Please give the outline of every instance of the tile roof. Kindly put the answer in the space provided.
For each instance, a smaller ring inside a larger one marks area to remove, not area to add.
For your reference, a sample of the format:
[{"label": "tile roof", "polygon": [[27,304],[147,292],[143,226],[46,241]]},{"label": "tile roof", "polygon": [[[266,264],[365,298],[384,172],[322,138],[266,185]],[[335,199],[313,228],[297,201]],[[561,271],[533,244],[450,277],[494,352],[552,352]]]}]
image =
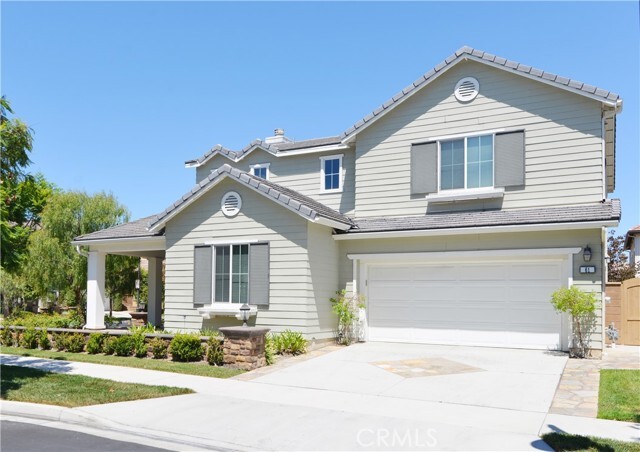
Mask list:
[{"label": "tile roof", "polygon": [[288,151],[330,145],[337,144],[341,143],[341,136],[331,136],[333,137],[328,137],[311,139],[291,142],[287,143],[281,143],[274,145],[281,151]]},{"label": "tile roof", "polygon": [[184,208],[198,197],[217,184],[224,177],[230,177],[250,188],[269,196],[273,201],[293,210],[302,216],[312,220],[318,216],[350,226],[354,225],[350,218],[298,192],[273,183],[225,164],[215,170],[198,184],[150,222],[149,227],[151,229],[162,223],[169,216]]},{"label": "tile roof", "polygon": [[571,89],[578,93],[583,93],[609,103],[615,103],[621,101],[620,96],[616,93],[548,72],[510,60],[467,46],[464,46],[458,50],[412,83],[352,126],[341,134],[341,138],[343,139],[353,134],[375,119],[384,114],[391,108],[417,89],[428,83],[444,70],[450,66],[466,58],[501,66],[506,70],[523,75],[531,76],[565,89]]},{"label": "tile roof", "polygon": [[466,211],[460,212],[431,213],[423,216],[399,217],[364,218],[355,221],[356,227],[351,229],[346,233],[353,234],[375,232],[446,229],[497,226],[522,225],[544,224],[619,220],[621,213],[619,200],[613,199],[602,203],[556,207],[510,210]]},{"label": "tile roof", "polygon": [[164,231],[154,232],[150,232],[147,228],[150,222],[154,221],[157,215],[151,215],[137,220],[87,234],[76,237],[73,241],[83,241],[100,240],[120,238],[138,238],[160,236],[164,235]]},{"label": "tile roof", "polygon": [[205,153],[204,155],[197,159],[187,161],[186,164],[202,164],[217,153],[222,155],[236,162],[255,149],[259,148],[276,155],[280,151],[289,151],[336,144],[340,144],[342,137],[336,136],[331,137],[317,138],[292,142],[273,144],[269,144],[262,140],[256,139],[239,151],[235,151],[218,144]]}]

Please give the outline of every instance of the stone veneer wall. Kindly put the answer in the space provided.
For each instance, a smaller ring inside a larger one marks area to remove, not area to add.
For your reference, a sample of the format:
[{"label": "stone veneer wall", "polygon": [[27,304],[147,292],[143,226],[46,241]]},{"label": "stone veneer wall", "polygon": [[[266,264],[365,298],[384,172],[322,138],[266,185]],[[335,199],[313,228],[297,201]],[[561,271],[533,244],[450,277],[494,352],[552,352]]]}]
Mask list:
[{"label": "stone veneer wall", "polygon": [[224,327],[219,330],[225,335],[223,348],[224,360],[224,364],[231,367],[243,370],[252,370],[266,365],[265,350],[265,338],[269,329],[256,327]]}]

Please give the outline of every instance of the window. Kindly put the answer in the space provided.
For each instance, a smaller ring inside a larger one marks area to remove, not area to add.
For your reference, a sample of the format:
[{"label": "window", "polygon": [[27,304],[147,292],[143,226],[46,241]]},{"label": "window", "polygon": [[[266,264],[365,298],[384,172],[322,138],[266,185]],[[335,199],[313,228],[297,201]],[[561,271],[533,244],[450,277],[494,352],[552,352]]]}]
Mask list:
[{"label": "window", "polygon": [[253,242],[241,244],[197,245],[194,250],[194,305],[199,307],[223,303],[236,304],[247,304],[262,306],[269,306],[269,242]]},{"label": "window", "polygon": [[261,178],[267,180],[269,179],[269,168],[270,164],[268,163],[264,163],[266,164],[256,164],[251,166],[251,172],[253,175]]},{"label": "window", "polygon": [[342,190],[342,155],[334,156],[321,157],[321,192],[338,192]]},{"label": "window", "polygon": [[493,166],[494,160],[493,135],[485,135],[444,141],[440,141],[440,190],[470,189],[486,187],[493,187],[494,181]]},{"label": "window", "polygon": [[249,273],[249,245],[214,246],[215,261],[214,290],[215,295],[214,302],[248,303]]}]

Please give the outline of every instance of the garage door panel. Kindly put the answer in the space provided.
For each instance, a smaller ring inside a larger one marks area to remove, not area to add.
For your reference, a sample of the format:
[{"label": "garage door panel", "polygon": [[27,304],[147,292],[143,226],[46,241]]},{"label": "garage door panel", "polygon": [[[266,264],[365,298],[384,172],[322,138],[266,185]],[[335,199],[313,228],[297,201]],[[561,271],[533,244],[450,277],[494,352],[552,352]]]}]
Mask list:
[{"label": "garage door panel", "polygon": [[478,280],[483,281],[501,281],[508,268],[504,265],[496,265],[462,264],[458,266],[458,279],[463,279],[467,281],[474,281]]},{"label": "garage door panel", "polygon": [[411,268],[411,275],[413,280],[418,281],[452,281],[457,279],[457,270],[456,266],[448,265],[439,265],[441,266],[430,265],[426,266],[422,265],[417,265],[412,267]]},{"label": "garage door panel", "polygon": [[528,284],[524,285],[517,284],[519,285],[509,287],[507,295],[508,299],[513,302],[531,303],[544,304],[545,306],[550,305],[550,298],[552,293],[559,287],[557,281],[554,285],[544,282],[538,285],[534,285],[529,282]]},{"label": "garage door panel", "polygon": [[512,280],[544,280],[557,281],[562,271],[561,264],[557,262],[545,262],[543,263],[515,263],[508,267],[509,269],[509,278]]},{"label": "garage door panel", "polygon": [[368,315],[370,340],[377,340],[537,348],[560,348],[561,316],[554,311],[549,301],[551,293],[562,285],[562,261],[540,260],[539,261],[483,262],[465,262],[443,265],[438,263],[371,267],[369,271]]}]

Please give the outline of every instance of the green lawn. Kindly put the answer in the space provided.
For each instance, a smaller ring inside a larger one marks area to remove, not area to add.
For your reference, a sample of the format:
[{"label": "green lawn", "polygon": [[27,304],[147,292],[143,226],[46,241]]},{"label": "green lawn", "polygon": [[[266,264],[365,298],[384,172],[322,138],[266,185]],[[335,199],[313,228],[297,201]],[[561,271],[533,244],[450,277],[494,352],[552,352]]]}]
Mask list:
[{"label": "green lawn", "polygon": [[48,372],[24,367],[1,365],[1,399],[12,401],[27,402],[72,407],[92,405],[161,397],[192,393],[191,389],[163,386],[158,386],[124,383],[78,375],[72,375]]},{"label": "green lawn", "polygon": [[0,353],[31,357],[45,358],[59,360],[83,362],[138,368],[194,375],[221,378],[228,378],[242,373],[242,371],[223,367],[212,366],[205,362],[192,363],[174,362],[163,360],[156,360],[147,358],[123,357],[102,354],[92,355],[84,353],[77,353],[50,351],[50,350],[27,349],[16,347],[3,347],[0,348]]},{"label": "green lawn", "polygon": [[600,373],[599,400],[598,409],[598,418],[632,422],[640,422],[640,370],[622,370],[602,369]]},{"label": "green lawn", "polygon": [[640,452],[640,443],[632,443],[594,437],[588,437],[563,433],[547,433],[542,436],[542,439],[557,452],[581,451],[596,452]]}]

